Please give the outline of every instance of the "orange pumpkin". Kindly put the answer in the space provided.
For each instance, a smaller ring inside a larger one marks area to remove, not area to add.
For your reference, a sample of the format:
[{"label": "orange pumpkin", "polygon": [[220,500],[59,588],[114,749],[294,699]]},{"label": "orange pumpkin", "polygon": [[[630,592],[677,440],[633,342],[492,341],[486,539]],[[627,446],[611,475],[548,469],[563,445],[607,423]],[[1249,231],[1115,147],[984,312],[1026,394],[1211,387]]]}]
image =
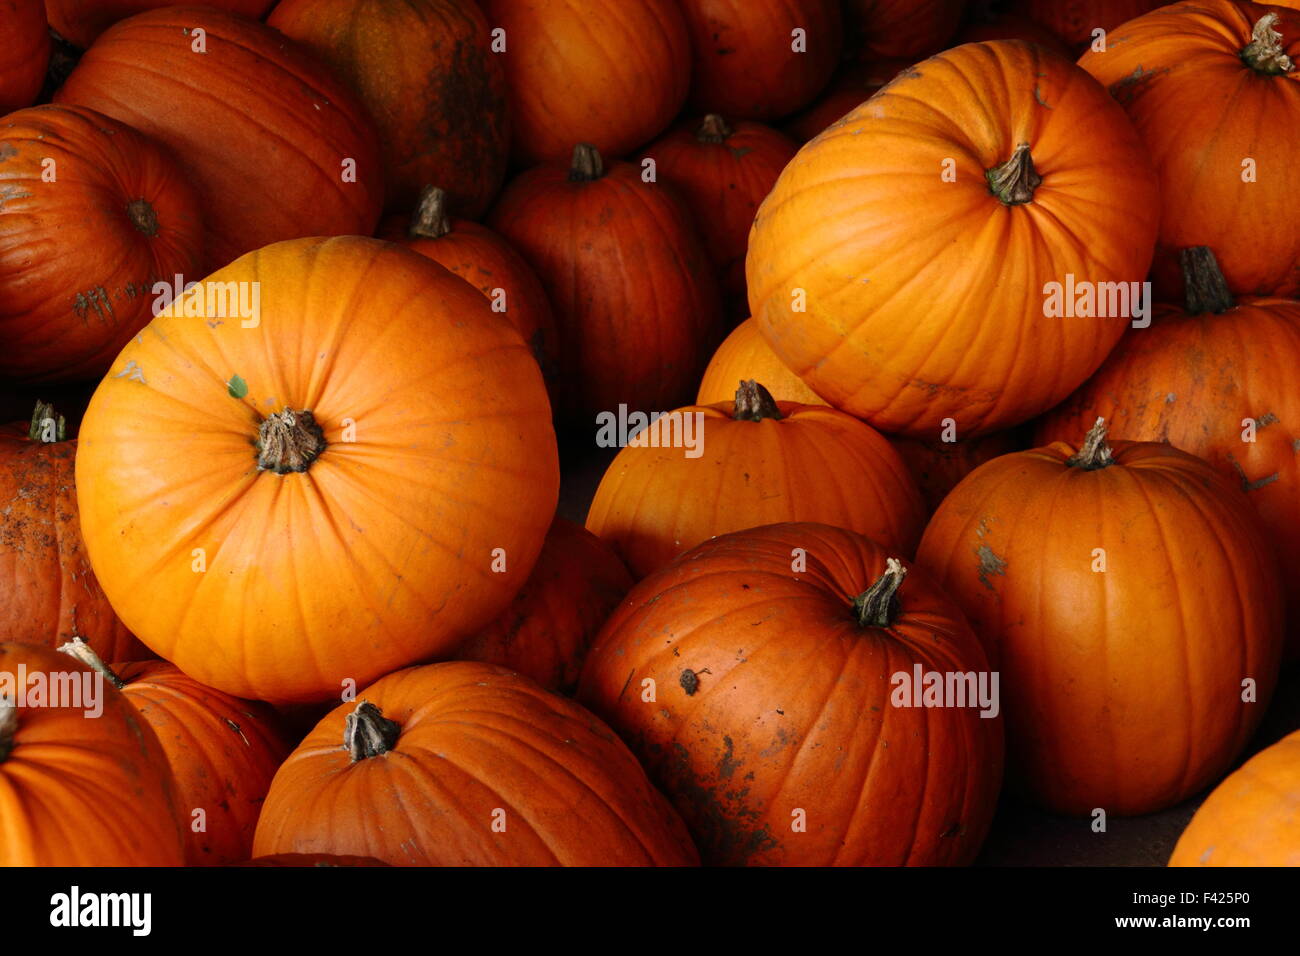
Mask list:
[{"label": "orange pumpkin", "polygon": [[103,374],[120,349],[151,319],[157,281],[172,285],[177,274],[193,279],[202,265],[203,239],[198,197],[171,157],[157,144],[128,127],[90,109],[49,105],[18,111],[0,120],[0,196],[0,321],[0,375],[28,382],[60,382],[92,379]]},{"label": "orange pumpkin", "polygon": [[1111,31],[1105,52],[1087,52],[1078,62],[1107,87],[1129,115],[1154,162],[1162,203],[1154,272],[1158,295],[1171,301],[1181,298],[1180,249],[1203,245],[1212,248],[1234,294],[1294,296],[1300,293],[1300,223],[1290,210],[1294,203],[1295,128],[1300,122],[1300,31],[1300,12],[1230,0],[1197,0],[1167,6]]},{"label": "orange pumpkin", "polygon": [[361,699],[338,707],[318,724],[277,773],[260,819],[254,845],[255,854],[322,853],[374,857],[393,865],[546,866],[694,865],[699,860],[681,822],[619,739],[582,707],[508,670],[476,662],[452,662],[400,670],[366,689]]},{"label": "orange pumpkin", "polygon": [[1005,454],[1024,449],[1028,443],[1021,438],[1022,429],[1013,429],[968,439],[944,441],[896,436],[890,438],[890,443],[903,460],[921,492],[927,515],[933,514],[943,500],[959,482],[979,466],[986,462]]},{"label": "orange pumpkin", "polygon": [[920,436],[952,420],[963,437],[1011,426],[1055,405],[1095,370],[1131,321],[1123,304],[1074,308],[1073,296],[1056,316],[1049,285],[1134,283],[1146,276],[1157,225],[1157,188],[1149,160],[1121,109],[1085,72],[1063,59],[1019,40],[954,47],[901,76],[797,153],[760,209],[750,239],[746,273],[753,316],[780,359],[830,403],[886,431]]},{"label": "orange pumpkin", "polygon": [[4,44],[0,51],[0,115],[28,106],[36,99],[44,81],[51,48],[45,13],[41,0],[3,0],[0,4],[0,20],[4,25]]},{"label": "orange pumpkin", "polygon": [[889,58],[873,58],[867,62],[855,62],[847,64],[838,77],[814,104],[785,123],[781,129],[798,143],[806,143],[863,103],[900,73],[912,67],[911,59]]},{"label": "orange pumpkin", "polygon": [[653,138],[669,124],[686,99],[690,74],[690,40],[677,0],[579,0],[480,0],[492,28],[504,30],[505,48],[501,54],[506,72],[514,158],[522,165],[567,158],[575,142],[588,141],[609,156],[623,156]]},{"label": "orange pumpkin", "polygon": [[779,360],[760,334],[751,317],[738,325],[716,350],[702,377],[696,399],[696,405],[713,405],[733,401],[738,382],[752,379],[761,382],[778,402],[788,402],[806,405],[823,405],[827,404]]},{"label": "orange pumpkin", "polygon": [[155,733],[121,694],[87,667],[50,648],[0,642],[0,817],[5,829],[0,845],[0,866],[180,866],[183,861],[182,839],[168,764]]},{"label": "orange pumpkin", "polygon": [[579,695],[626,739],[687,821],[706,865],[930,865],[970,863],[988,830],[1001,781],[1002,728],[995,710],[960,706],[916,707],[917,699],[900,693],[915,674],[963,674],[990,689],[987,658],[961,612],[923,572],[904,568],[877,544],[844,530],[816,524],[779,524],[726,535],[707,541],[638,585],[600,633],[585,667]]},{"label": "orange pumpkin", "polygon": [[919,59],[942,49],[961,24],[967,0],[844,0],[848,27],[855,39],[854,47],[870,55]]},{"label": "orange pumpkin", "polygon": [[[373,238],[340,237],[276,243],[216,273],[155,319],[123,352],[95,394],[82,424],[76,467],[82,529],[88,553],[115,610],[144,642],[198,681],[236,696],[275,701],[321,701],[338,692],[346,679],[363,684],[410,662],[446,653],[502,612],[532,569],[558,498],[557,453],[542,376],[525,343],[472,286],[416,253]],[[219,314],[219,291],[234,287],[260,290],[260,307],[252,318]]]},{"label": "orange pumpkin", "polygon": [[925,519],[919,492],[902,461],[886,439],[869,426],[832,408],[776,402],[765,388],[752,380],[741,383],[732,404],[686,407],[652,425],[620,451],[601,480],[587,517],[587,528],[611,545],[638,579],[658,569],[683,552],[716,535],[780,521],[817,521],[863,533],[898,553],[912,555]]},{"label": "orange pumpkin", "polygon": [[388,866],[388,864],[370,857],[333,855],[327,854],[299,854],[289,853],[269,855],[252,859],[237,865],[255,867],[348,867],[361,866],[365,867]]},{"label": "orange pumpkin", "polygon": [[[51,27],[62,37],[75,46],[84,49],[90,46],[95,39],[113,24],[139,13],[157,8],[184,5],[180,0],[43,0]],[[261,19],[274,4],[274,0],[207,0],[204,5],[217,8],[252,19]]]},{"label": "orange pumpkin", "polygon": [[917,563],[933,572],[964,609],[1001,670],[1010,764],[1021,788],[1053,811],[1070,814],[1143,814],[1173,805],[1198,792],[1227,769],[1253,734],[1276,684],[1282,640],[1281,592],[1272,548],[1240,492],[1202,460],[1162,444],[1117,442],[1109,446],[1100,420],[1080,448],[1064,443],[999,457],[975,470],[948,495],[927,527]]}]

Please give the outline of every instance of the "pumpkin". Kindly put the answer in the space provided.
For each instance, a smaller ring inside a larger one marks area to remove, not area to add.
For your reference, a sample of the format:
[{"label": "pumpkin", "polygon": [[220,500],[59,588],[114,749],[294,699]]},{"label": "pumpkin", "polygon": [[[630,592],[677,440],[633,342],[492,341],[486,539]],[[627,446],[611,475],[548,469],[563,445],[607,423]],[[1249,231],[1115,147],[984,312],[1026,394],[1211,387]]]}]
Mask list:
[{"label": "pumpkin", "polygon": [[917,559],[958,600],[1000,667],[1010,766],[1019,788],[1056,813],[1148,814],[1191,797],[1227,770],[1258,724],[1276,683],[1282,639],[1281,593],[1275,559],[1254,514],[1237,489],[1202,460],[1160,443],[1108,441],[1100,419],[1080,447],[1062,442],[997,458],[976,469],[947,496],[925,531]]},{"label": "pumpkin", "polygon": [[58,649],[91,668],[124,695],[155,733],[171,770],[177,808],[190,823],[185,835],[186,862],[192,865],[226,865],[248,858],[258,814],[274,773],[290,751],[273,710],[263,703],[243,700],[203,686],[164,660],[109,666],[78,637]]},{"label": "pumpkin", "polygon": [[[361,685],[408,663],[450,651],[503,610],[530,573],[557,501],[557,454],[542,377],[525,343],[472,286],[416,253],[369,237],[295,240],[267,247],[214,274],[159,316],[125,349],[94,395],[82,424],[76,466],[81,525],[91,562],[118,615],[147,645],[199,682],[235,696],[283,702],[325,700],[351,679]],[[223,313],[222,289],[260,289],[260,308],[249,320]]]},{"label": "pumpkin", "polygon": [[945,497],[963,478],[982,464],[999,456],[1024,449],[1028,443],[1021,438],[1020,428],[963,440],[923,439],[898,436],[890,438],[890,443],[903,460],[921,493],[927,515],[933,514]]},{"label": "pumpkin", "polygon": [[806,405],[827,405],[806,384],[780,362],[759,332],[752,318],[744,321],[731,332],[715,352],[702,377],[696,399],[696,405],[712,405],[734,400],[737,382],[752,379],[763,383],[775,400]]},{"label": "pumpkin", "polygon": [[[1111,31],[1131,20],[1165,5],[1166,0],[1005,0],[1007,12],[1026,17],[1054,33],[1074,49],[1082,50],[1094,41],[1093,32],[1098,29]],[[1107,47],[1118,38],[1107,37]]]},{"label": "pumpkin", "polygon": [[686,99],[690,74],[690,39],[677,0],[560,0],[480,0],[492,27],[504,31],[503,63],[506,72],[514,158],[521,166],[566,158],[575,142],[586,141],[610,156],[625,156],[668,126]]},{"label": "pumpkin", "polygon": [[870,55],[919,59],[942,49],[960,26],[966,8],[966,0],[844,0],[848,27],[856,41],[855,47]]},{"label": "pumpkin", "polygon": [[0,818],[4,823],[4,839],[0,841],[0,866],[177,866],[183,862],[182,840],[167,762],[155,733],[122,695],[83,665],[50,648],[0,642]]},{"label": "pumpkin", "polygon": [[651,410],[675,407],[690,392],[722,325],[720,296],[709,261],[687,209],[676,195],[659,184],[642,181],[640,168],[625,162],[604,163],[599,152],[588,143],[574,148],[572,165],[549,163],[525,172],[508,185],[490,216],[488,225],[502,235],[534,266],[554,307],[563,349],[560,371],[568,390],[565,417],[590,422],[589,415],[626,405]]},{"label": "pumpkin", "polygon": [[781,128],[785,133],[800,144],[811,140],[832,124],[852,111],[868,99],[900,73],[912,66],[911,59],[887,58],[874,58],[870,61],[848,63],[826,91],[812,106],[788,120]]},{"label": "pumpkin", "polygon": [[755,120],[770,120],[789,114],[809,103],[828,82],[840,57],[842,40],[840,0],[679,0],[690,35],[692,54],[690,101],[696,110]]},{"label": "pumpkin", "polygon": [[1052,407],[1096,369],[1128,325],[1130,308],[1088,305],[1055,315],[1049,282],[1064,290],[1076,278],[1103,290],[1144,279],[1153,249],[1158,216],[1155,179],[1144,150],[1119,106],[1076,65],[1020,40],[956,46],[901,76],[798,152],[762,205],[751,233],[747,277],[752,315],[779,358],[831,404],[889,432],[920,436],[952,420],[962,438],[1009,427]]},{"label": "pumpkin", "polygon": [[1131,118],[1154,162],[1162,200],[1159,236],[1153,272],[1158,296],[1168,301],[1181,299],[1180,249],[1203,245],[1213,248],[1232,293],[1292,297],[1300,295],[1300,222],[1289,212],[1294,200],[1295,139],[1290,131],[1300,124],[1300,73],[1293,65],[1300,56],[1300,11],[1226,0],[1198,0],[1167,6],[1112,31],[1105,52],[1088,52],[1078,62],[1107,87]]},{"label": "pumpkin", "polygon": [[[1038,423],[1039,443],[1062,440],[1102,415],[1116,437],[1136,441],[1165,441],[1208,461],[1235,485],[1255,509],[1276,546],[1288,595],[1300,595],[1300,465],[1296,464],[1300,440],[1300,396],[1295,387],[1295,369],[1300,366],[1300,302],[1257,296],[1234,301],[1210,250],[1202,247],[1183,251],[1188,296],[1185,308],[1158,306],[1151,327],[1131,330],[1094,377]],[[1300,644],[1292,640],[1292,652],[1300,651]]]},{"label": "pumpkin", "polygon": [[685,819],[707,865],[931,865],[971,863],[990,824],[1001,780],[1002,728],[995,711],[983,718],[975,707],[941,706],[926,710],[899,693],[914,674],[966,674],[989,687],[987,658],[961,612],[923,572],[906,568],[881,546],[848,531],[819,524],[776,524],[712,538],[640,583],[597,635],[578,694],[626,740]]},{"label": "pumpkin", "polygon": [[374,857],[392,865],[521,866],[693,865],[699,861],[681,822],[621,741],[585,709],[513,672],[478,662],[451,662],[407,669],[387,676],[326,716],[289,757],[274,779],[257,828],[254,854],[323,853]]},{"label": "pumpkin", "polygon": [[4,47],[0,51],[0,115],[30,105],[37,97],[44,81],[51,48],[45,13],[41,0],[0,0],[0,19],[4,24]]},{"label": "pumpkin", "polygon": [[859,532],[899,553],[912,555],[924,522],[921,498],[903,462],[886,439],[869,426],[829,407],[776,402],[764,387],[752,380],[740,383],[733,403],[682,408],[645,430],[618,453],[598,486],[587,518],[586,527],[611,545],[638,579],[658,569],[679,554],[716,535],[780,521],[818,521]]},{"label": "pumpkin", "polygon": [[505,316],[530,346],[549,383],[553,383],[558,373],[559,344],[555,321],[546,293],[535,272],[516,250],[498,234],[476,222],[450,217],[445,191],[437,187],[426,187],[410,219],[398,216],[386,218],[379,233],[380,237],[403,245],[433,260],[477,287],[490,301],[494,310]]},{"label": "pumpkin", "polygon": [[266,22],[313,52],[356,92],[378,125],[384,165],[385,194],[389,209],[407,208],[417,201],[424,184],[436,182],[447,191],[452,210],[468,218],[480,218],[503,183],[509,150],[505,79],[500,55],[491,51],[488,22],[473,0],[282,0]]},{"label": "pumpkin", "polygon": [[969,22],[959,32],[952,45],[964,43],[1006,39],[1018,39],[1037,44],[1068,59],[1076,58],[1071,48],[1058,34],[1027,17],[999,10],[996,4],[989,4],[981,10],[972,12]]},{"label": "pumpkin", "polygon": [[1296,732],[1258,753],[1224,780],[1201,805],[1180,837],[1169,861],[1170,867],[1215,866],[1252,867],[1300,867],[1300,851],[1295,840],[1298,826],[1297,808],[1300,804],[1300,732]]},{"label": "pumpkin", "polygon": [[388,866],[388,864],[370,857],[333,855],[327,854],[277,854],[255,858],[238,865],[253,867],[362,867]]},{"label": "pumpkin", "polygon": [[86,108],[49,105],[18,111],[0,120],[0,197],[0,318],[0,375],[28,382],[82,381],[102,375],[121,348],[150,320],[158,280],[172,286],[176,274],[194,278],[202,263],[203,240],[198,197],[177,166],[159,145],[124,125]]},{"label": "pumpkin", "polygon": [[603,623],[634,583],[623,563],[608,545],[579,525],[556,516],[548,532],[534,570],[508,608],[495,621],[461,645],[456,658],[500,665],[532,679],[546,689],[568,694],[575,689],[588,646]]},{"label": "pumpkin", "polygon": [[86,105],[138,129],[169,148],[200,195],[208,239],[207,258],[210,269],[223,266],[244,253],[277,241],[312,235],[372,234],[382,207],[382,178],[376,130],[363,105],[327,68],[270,27],[206,7],[176,7],[144,12],[112,27],[90,48],[55,97],[57,103]]},{"label": "pumpkin", "polygon": [[[90,46],[95,39],[113,24],[139,13],[157,8],[185,5],[177,0],[45,0],[44,5],[52,28],[62,37],[75,46],[84,49]],[[206,6],[214,7],[252,19],[261,19],[274,4],[274,0],[208,0]]]},{"label": "pumpkin", "polygon": [[117,619],[87,559],[79,528],[74,479],[75,439],[68,439],[65,420],[47,404],[38,402],[30,421],[0,429],[0,519],[0,579],[7,583],[0,609],[0,633],[6,641],[54,647],[79,634],[103,654],[125,661],[151,656]]}]

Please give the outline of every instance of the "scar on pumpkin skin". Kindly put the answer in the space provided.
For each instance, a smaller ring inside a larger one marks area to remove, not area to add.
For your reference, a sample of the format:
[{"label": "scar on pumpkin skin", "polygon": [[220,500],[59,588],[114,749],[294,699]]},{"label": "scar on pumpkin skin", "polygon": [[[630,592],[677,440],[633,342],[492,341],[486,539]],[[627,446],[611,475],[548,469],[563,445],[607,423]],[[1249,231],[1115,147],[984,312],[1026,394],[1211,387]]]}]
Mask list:
[{"label": "scar on pumpkin skin", "polygon": [[988,577],[990,574],[997,575],[1004,575],[1007,562],[995,553],[986,545],[981,544],[976,551],[979,561],[979,579],[991,591],[996,590]]}]

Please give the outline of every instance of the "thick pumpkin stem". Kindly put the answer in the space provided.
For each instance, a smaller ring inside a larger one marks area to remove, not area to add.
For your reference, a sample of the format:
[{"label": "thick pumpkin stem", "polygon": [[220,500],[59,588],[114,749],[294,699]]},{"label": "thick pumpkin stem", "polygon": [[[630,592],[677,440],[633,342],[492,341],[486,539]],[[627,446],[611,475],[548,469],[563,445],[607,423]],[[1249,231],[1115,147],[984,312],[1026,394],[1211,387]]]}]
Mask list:
[{"label": "thick pumpkin stem", "polygon": [[351,714],[347,715],[345,723],[344,746],[350,753],[354,762],[384,754],[392,749],[400,735],[401,729],[399,724],[382,716],[381,709],[362,698]]},{"label": "thick pumpkin stem", "polygon": [[593,144],[581,143],[574,147],[568,178],[570,182],[590,182],[601,178],[604,173],[603,160],[598,150]]},{"label": "thick pumpkin stem", "polygon": [[766,418],[778,420],[783,417],[775,400],[768,390],[753,379],[741,382],[735,394],[733,416],[734,420],[760,421]]},{"label": "thick pumpkin stem", "polygon": [[127,213],[133,225],[146,236],[151,237],[157,235],[159,224],[156,212],[151,204],[143,199],[138,199],[129,203],[127,207]]},{"label": "thick pumpkin stem", "polygon": [[897,616],[899,608],[898,592],[908,571],[897,558],[887,558],[886,569],[870,588],[853,601],[853,611],[861,627],[888,627],[892,625]]},{"label": "thick pumpkin stem", "polygon": [[1002,202],[1007,205],[1027,204],[1033,200],[1035,190],[1042,181],[1035,168],[1028,143],[1021,143],[1006,162],[987,171],[986,176],[991,192]]},{"label": "thick pumpkin stem", "polygon": [[1072,467],[1080,467],[1086,470],[1097,470],[1114,464],[1112,449],[1106,444],[1107,430],[1104,418],[1098,417],[1094,425],[1088,432],[1083,445],[1078,452],[1067,460],[1066,464]]},{"label": "thick pumpkin stem", "polygon": [[[67,436],[66,421],[62,415],[57,414],[52,404],[38,400],[35,406],[28,433],[31,440],[44,442],[49,441],[51,437],[56,442],[65,441]],[[53,423],[53,436],[49,434],[47,423]]]},{"label": "thick pumpkin stem", "polygon": [[256,446],[258,451],[257,461],[259,470],[269,470],[279,474],[294,472],[306,472],[314,460],[322,453],[326,446],[322,430],[309,410],[294,411],[286,407],[281,413],[274,413],[262,422]]},{"label": "thick pumpkin stem", "polygon": [[708,114],[704,118],[697,133],[698,142],[709,144],[720,144],[725,142],[734,132],[719,114]]},{"label": "thick pumpkin stem", "polygon": [[110,667],[106,665],[94,650],[79,637],[74,636],[72,640],[58,647],[59,652],[64,653],[86,665],[101,675],[116,688],[122,690],[126,685]]},{"label": "thick pumpkin stem", "polygon": [[1182,248],[1179,258],[1185,284],[1185,305],[1189,316],[1210,313],[1218,314],[1235,307],[1235,301],[1212,250],[1205,246]]},{"label": "thick pumpkin stem", "polygon": [[408,229],[409,237],[415,239],[438,239],[451,232],[451,220],[447,210],[447,198],[445,190],[432,186],[424,186]]},{"label": "thick pumpkin stem", "polygon": [[1254,26],[1252,32],[1252,42],[1241,50],[1240,56],[1250,67],[1261,73],[1272,75],[1281,75],[1291,72],[1294,68],[1294,64],[1283,48],[1283,35],[1273,28],[1279,18],[1276,13],[1267,13]]},{"label": "thick pumpkin stem", "polygon": [[6,695],[0,695],[0,763],[3,763],[12,751],[18,724],[17,707]]}]

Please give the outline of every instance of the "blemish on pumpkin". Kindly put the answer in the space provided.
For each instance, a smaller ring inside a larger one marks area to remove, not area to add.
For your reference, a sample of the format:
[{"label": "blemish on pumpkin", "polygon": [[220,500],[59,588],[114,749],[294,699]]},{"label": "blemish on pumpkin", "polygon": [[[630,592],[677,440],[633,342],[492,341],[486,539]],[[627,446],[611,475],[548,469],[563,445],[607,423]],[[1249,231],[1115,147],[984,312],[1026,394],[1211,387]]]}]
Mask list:
[{"label": "blemish on pumpkin", "polygon": [[1034,91],[1034,96],[1039,105],[1050,110],[1052,108],[1045,100],[1038,86],[1036,84]]},{"label": "blemish on pumpkin", "polygon": [[982,583],[991,591],[996,589],[989,579],[989,575],[1004,575],[1008,563],[995,553],[986,545],[981,544],[976,550],[979,561],[979,577]]},{"label": "blemish on pumpkin", "polygon": [[18,155],[18,149],[11,144],[7,143],[0,143],[0,162],[4,162],[8,159]]},{"label": "blemish on pumpkin", "polygon": [[1118,81],[1110,86],[1109,90],[1113,98],[1117,100],[1121,105],[1129,105],[1141,94],[1152,79],[1161,74],[1169,72],[1169,68],[1163,68],[1156,70],[1144,70],[1140,64],[1130,75]]},{"label": "blemish on pumpkin", "polygon": [[723,735],[724,752],[718,764],[718,774],[724,779],[730,779],[744,762],[734,759],[734,745],[731,737]]},{"label": "blemish on pumpkin", "polygon": [[1278,423],[1281,420],[1274,414],[1270,412],[1255,420],[1257,429],[1262,429],[1272,424]]},{"label": "blemish on pumpkin", "polygon": [[130,381],[147,384],[141,368],[135,360],[129,360],[125,368],[113,377],[118,378],[126,377]]},{"label": "blemish on pumpkin", "polygon": [[1243,491],[1248,492],[1260,489],[1281,479],[1278,471],[1259,479],[1249,479],[1241,465],[1233,456],[1229,455],[1229,460],[1240,477]]}]

